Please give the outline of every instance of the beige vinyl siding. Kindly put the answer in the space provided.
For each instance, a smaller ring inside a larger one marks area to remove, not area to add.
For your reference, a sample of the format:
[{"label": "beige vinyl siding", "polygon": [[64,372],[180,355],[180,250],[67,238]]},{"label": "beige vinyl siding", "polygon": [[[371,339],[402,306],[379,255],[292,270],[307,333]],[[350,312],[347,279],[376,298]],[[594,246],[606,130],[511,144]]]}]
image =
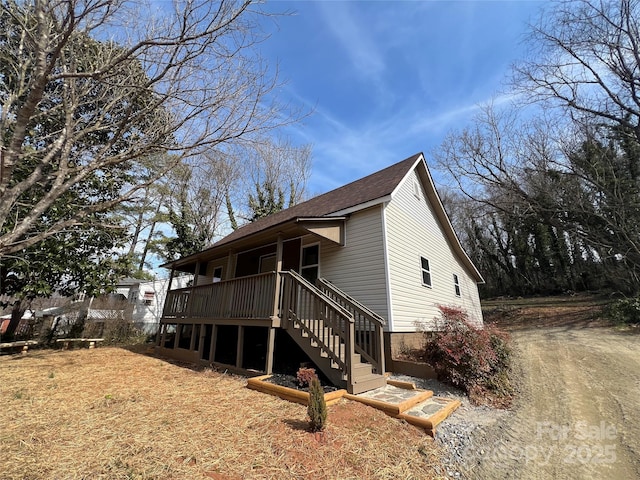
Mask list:
[{"label": "beige vinyl siding", "polygon": [[[414,169],[404,180],[385,209],[385,213],[392,310],[394,332],[407,332],[422,328],[433,329],[433,319],[439,315],[438,305],[458,306],[466,309],[473,321],[481,325],[482,316],[476,282],[450,248],[449,243],[426,197],[420,181],[419,199],[416,195],[415,184],[419,177]],[[422,286],[421,256],[428,259],[430,266],[432,287]],[[458,276],[462,296],[456,297],[453,274]]]},{"label": "beige vinyl siding", "polygon": [[388,314],[386,281],[383,243],[382,212],[380,205],[352,214],[346,223],[346,242],[343,247],[327,240],[321,241],[320,256],[320,276],[325,278],[381,316],[386,320]]}]

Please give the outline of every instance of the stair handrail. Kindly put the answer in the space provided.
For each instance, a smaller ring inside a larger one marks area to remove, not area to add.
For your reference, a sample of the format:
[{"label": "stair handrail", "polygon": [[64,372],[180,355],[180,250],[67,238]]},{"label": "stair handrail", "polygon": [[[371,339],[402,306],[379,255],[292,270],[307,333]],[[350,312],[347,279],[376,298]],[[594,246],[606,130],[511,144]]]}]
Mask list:
[{"label": "stair handrail", "polygon": [[[337,287],[331,282],[324,278],[317,278],[316,283],[321,285],[320,290],[324,287],[331,290],[334,293],[346,300],[363,313],[372,318],[373,321],[377,322],[383,327],[386,323],[383,317],[376,313],[347,293]],[[345,308],[349,308],[342,306]]]},{"label": "stair handrail", "polygon": [[[358,323],[358,327],[365,331],[372,332],[372,336],[367,336],[356,331],[354,337],[355,341],[354,345],[355,351],[361,355],[364,359],[372,365],[373,372],[380,374],[385,374],[384,347],[383,328],[386,322],[383,318],[324,278],[317,278],[316,283],[317,287],[334,301],[350,312],[354,318],[354,323],[356,318],[362,318],[362,324]],[[362,316],[357,316],[358,312]]]},{"label": "stair handrail", "polygon": [[[307,280],[296,272],[292,270],[280,272],[283,279],[289,277],[296,283],[318,298],[328,307],[336,311],[345,321],[345,328],[338,323],[329,321],[327,325],[341,338],[344,343],[344,360],[340,358],[339,352],[335,352],[335,348],[325,342],[307,325],[297,316],[296,305],[285,305],[287,294],[283,292],[281,309],[280,310],[284,320],[297,322],[308,334],[312,335],[315,341],[319,344],[321,349],[325,351],[339,367],[342,372],[346,375],[348,384],[352,383],[352,360],[355,353],[355,346],[354,341],[355,331],[354,326],[355,322],[352,313],[336,302]],[[296,317],[291,319],[289,312],[293,312]],[[285,280],[284,285],[284,289],[290,288]]]}]

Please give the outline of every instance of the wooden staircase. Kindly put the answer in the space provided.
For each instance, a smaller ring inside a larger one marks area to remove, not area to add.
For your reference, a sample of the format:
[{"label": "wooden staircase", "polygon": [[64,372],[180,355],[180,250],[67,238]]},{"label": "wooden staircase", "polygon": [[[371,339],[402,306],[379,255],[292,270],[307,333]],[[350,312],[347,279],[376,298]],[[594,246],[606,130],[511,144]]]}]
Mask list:
[{"label": "wooden staircase", "polygon": [[323,291],[323,285],[330,285],[326,281],[319,279],[317,288],[295,272],[282,272],[281,314],[283,326],[295,341],[332,383],[339,387],[346,388],[349,393],[356,394],[384,386],[386,382],[384,375],[384,355],[382,345],[382,319],[371,312],[362,313],[366,309],[335,287],[331,286],[331,293]]}]

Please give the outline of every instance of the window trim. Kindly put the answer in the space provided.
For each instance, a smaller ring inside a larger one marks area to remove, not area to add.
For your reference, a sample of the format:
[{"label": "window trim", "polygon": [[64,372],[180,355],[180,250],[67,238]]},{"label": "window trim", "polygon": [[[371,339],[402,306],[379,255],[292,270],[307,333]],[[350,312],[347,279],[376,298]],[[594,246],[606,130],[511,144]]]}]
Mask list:
[{"label": "window trim", "polygon": [[461,297],[461,288],[460,284],[459,277],[458,275],[454,273],[453,275],[454,285],[454,290],[456,297]]},{"label": "window trim", "polygon": [[[259,259],[259,272],[262,273],[266,273],[272,271],[276,271],[277,267],[276,253],[268,253],[270,254],[261,255]],[[263,266],[264,262],[271,259],[272,258],[273,258],[274,264],[274,269],[272,270],[263,271]]]},{"label": "window trim", "polygon": [[[425,256],[420,256],[421,281],[422,285],[428,288],[433,288],[432,270],[430,262]],[[429,277],[429,283],[425,283],[425,273],[427,273]],[[424,262],[422,261],[426,261],[428,267],[426,270],[424,267]]]},{"label": "window trim", "polygon": [[[299,271],[300,275],[304,277],[303,272],[303,268],[317,268],[317,278],[321,278],[320,265],[320,242],[315,242],[313,243],[301,245],[300,256],[300,269]],[[304,255],[304,249],[307,248],[313,247],[317,246],[318,250],[317,259],[317,264],[303,265]]]},{"label": "window trim", "polygon": [[[222,265],[218,265],[220,266],[216,266],[213,268],[212,277],[212,283],[217,283],[223,280],[223,277],[224,269]],[[216,271],[219,270],[221,275],[217,276],[216,275]],[[216,282],[216,278],[218,279]]]}]

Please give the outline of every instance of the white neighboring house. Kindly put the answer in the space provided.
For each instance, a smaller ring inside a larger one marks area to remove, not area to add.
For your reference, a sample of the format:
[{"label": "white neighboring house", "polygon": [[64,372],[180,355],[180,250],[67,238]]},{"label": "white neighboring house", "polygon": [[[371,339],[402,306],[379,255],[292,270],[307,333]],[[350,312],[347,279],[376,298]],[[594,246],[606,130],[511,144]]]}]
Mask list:
[{"label": "white neighboring house", "polygon": [[[169,279],[159,279],[151,281],[132,278],[124,278],[118,282],[115,292],[107,296],[90,299],[87,315],[87,321],[101,321],[109,319],[128,318],[140,329],[145,333],[152,334],[157,331],[169,285]],[[192,278],[190,275],[173,277],[171,286],[173,289],[186,287]]]}]

